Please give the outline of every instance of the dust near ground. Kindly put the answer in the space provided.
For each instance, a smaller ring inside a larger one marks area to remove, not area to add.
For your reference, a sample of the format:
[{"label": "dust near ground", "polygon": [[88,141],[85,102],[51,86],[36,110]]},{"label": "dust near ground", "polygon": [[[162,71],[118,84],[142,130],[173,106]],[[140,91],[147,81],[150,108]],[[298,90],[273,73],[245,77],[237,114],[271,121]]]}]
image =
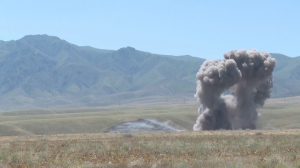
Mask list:
[{"label": "dust near ground", "polygon": [[105,132],[109,132],[113,133],[120,132],[169,132],[180,131],[180,129],[174,127],[169,124],[169,122],[159,122],[153,119],[138,119],[137,121],[123,122],[115,125],[107,129]]}]

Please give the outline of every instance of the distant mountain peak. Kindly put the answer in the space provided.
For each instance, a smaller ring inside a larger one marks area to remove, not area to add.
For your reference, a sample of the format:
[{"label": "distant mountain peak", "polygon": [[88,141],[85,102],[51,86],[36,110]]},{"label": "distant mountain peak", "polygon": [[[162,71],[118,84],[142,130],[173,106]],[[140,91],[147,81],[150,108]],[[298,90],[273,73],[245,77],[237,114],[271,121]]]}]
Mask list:
[{"label": "distant mountain peak", "polygon": [[21,40],[16,40],[18,41],[25,42],[30,44],[39,45],[44,44],[44,45],[56,43],[63,44],[61,43],[69,44],[70,44],[70,43],[66,41],[59,38],[59,37],[47,35],[48,34],[40,34],[36,35],[27,35],[20,39]]},{"label": "distant mountain peak", "polygon": [[128,46],[126,47],[121,48],[117,51],[136,51],[136,49],[132,47]]},{"label": "distant mountain peak", "polygon": [[136,55],[138,50],[134,49],[136,48],[131,47],[127,46],[129,47],[124,47],[117,50],[116,53],[118,55],[122,57],[125,57],[132,56]]},{"label": "distant mountain peak", "polygon": [[46,39],[47,38],[51,39],[62,40],[60,38],[56,36],[52,36],[45,34],[38,34],[36,35],[27,35],[20,39],[20,40],[24,39],[22,40],[26,39],[24,40],[29,39]]}]

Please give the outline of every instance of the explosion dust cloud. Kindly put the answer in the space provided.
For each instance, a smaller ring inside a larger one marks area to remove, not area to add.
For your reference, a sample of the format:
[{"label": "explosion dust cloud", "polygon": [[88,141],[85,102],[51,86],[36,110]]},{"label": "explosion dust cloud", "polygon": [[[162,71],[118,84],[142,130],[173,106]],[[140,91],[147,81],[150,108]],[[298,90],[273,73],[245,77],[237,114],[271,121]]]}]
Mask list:
[{"label": "explosion dust cloud", "polygon": [[[275,67],[276,61],[267,53],[254,50],[233,50],[224,54],[224,60],[206,60],[201,66],[196,76],[197,78],[197,91],[195,95],[197,97],[201,104],[198,110],[199,116],[193,128],[194,131],[203,130],[232,129],[255,129],[258,116],[257,109],[263,106],[266,99],[270,97],[271,89],[273,85],[272,73]],[[224,92],[229,93],[229,90],[232,94],[225,95]]]}]

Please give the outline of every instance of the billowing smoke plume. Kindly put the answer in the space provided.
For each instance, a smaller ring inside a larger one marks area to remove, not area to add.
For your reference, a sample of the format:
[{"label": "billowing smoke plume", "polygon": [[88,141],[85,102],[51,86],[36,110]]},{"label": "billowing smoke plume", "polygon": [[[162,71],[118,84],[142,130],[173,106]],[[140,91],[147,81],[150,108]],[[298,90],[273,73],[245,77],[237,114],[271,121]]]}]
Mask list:
[{"label": "billowing smoke plume", "polygon": [[[255,129],[258,116],[257,108],[262,107],[266,99],[270,97],[270,92],[273,85],[272,73],[274,69],[276,61],[267,53],[254,50],[234,50],[224,54],[224,60],[205,61],[200,68],[196,76],[198,80],[197,83],[197,91],[195,96],[199,99],[201,105],[198,110],[199,116],[193,128],[195,131],[200,130],[234,129]],[[224,92],[229,94],[223,94]]]}]

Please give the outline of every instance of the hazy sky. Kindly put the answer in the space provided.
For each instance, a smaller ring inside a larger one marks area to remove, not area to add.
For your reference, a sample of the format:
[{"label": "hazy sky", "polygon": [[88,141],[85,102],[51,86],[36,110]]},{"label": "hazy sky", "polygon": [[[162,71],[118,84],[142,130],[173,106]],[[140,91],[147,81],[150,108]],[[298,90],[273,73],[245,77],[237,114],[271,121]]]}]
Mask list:
[{"label": "hazy sky", "polygon": [[97,0],[51,0],[47,1],[31,0],[0,0],[0,41],[16,40],[30,34],[46,34],[56,36],[78,45],[87,45],[102,49],[118,49],[122,47],[131,46],[139,50],[147,51],[160,54],[181,55],[187,54],[204,58],[222,58],[224,52],[234,49],[249,49],[254,48],[261,51],[280,53],[290,56],[300,56],[300,1],[296,0],[194,0]]}]

